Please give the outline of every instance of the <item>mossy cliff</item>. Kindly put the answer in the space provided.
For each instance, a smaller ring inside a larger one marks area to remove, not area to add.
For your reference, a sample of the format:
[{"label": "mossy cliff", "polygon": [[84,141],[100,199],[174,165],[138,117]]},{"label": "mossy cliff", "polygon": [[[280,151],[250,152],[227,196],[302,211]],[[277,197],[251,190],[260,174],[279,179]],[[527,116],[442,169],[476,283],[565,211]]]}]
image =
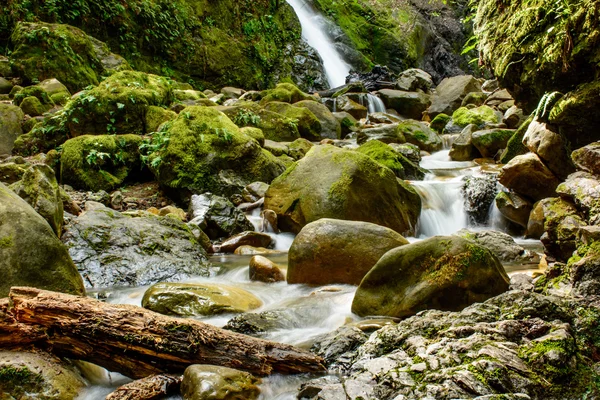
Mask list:
[{"label": "mossy cliff", "polygon": [[[291,73],[293,58],[288,49],[299,43],[301,33],[299,22],[291,7],[283,1],[264,0],[224,1],[194,0],[109,0],[100,2],[89,0],[57,0],[53,1],[33,0],[8,0],[0,9],[0,45],[7,45],[11,33],[19,21],[26,22],[44,22],[74,26],[97,39],[105,41],[111,51],[124,56],[135,69],[157,74],[171,76],[183,81],[188,81],[198,87],[243,86],[247,88],[262,88],[271,83],[272,75],[287,76]],[[93,71],[80,71],[89,75]],[[85,58],[87,52],[79,55]]]}]

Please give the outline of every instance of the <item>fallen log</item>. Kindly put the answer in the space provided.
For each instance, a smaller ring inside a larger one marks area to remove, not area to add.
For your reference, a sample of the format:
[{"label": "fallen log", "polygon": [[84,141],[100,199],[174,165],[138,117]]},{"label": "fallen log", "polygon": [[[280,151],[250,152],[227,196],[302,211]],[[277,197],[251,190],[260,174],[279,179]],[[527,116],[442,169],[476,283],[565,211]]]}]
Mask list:
[{"label": "fallen log", "polygon": [[178,393],[182,380],[182,376],[162,374],[163,375],[154,375],[128,383],[118,388],[107,396],[104,400],[154,400],[161,399],[168,395]]},{"label": "fallen log", "polygon": [[195,320],[169,317],[136,306],[107,304],[90,298],[24,287],[13,287],[9,294],[13,307],[10,311],[18,323],[44,328],[45,338],[42,343],[50,351],[59,356],[90,362],[135,379],[163,373],[182,374],[186,367],[192,364],[213,364],[243,370],[261,376],[276,372],[288,374],[325,371],[322,358],[292,346],[268,341],[223,330]]},{"label": "fallen log", "polygon": [[0,348],[5,349],[13,349],[24,348],[41,340],[45,339],[44,329],[40,327],[27,325],[17,322],[12,314],[9,310],[9,299],[5,298],[6,299],[0,299]]}]

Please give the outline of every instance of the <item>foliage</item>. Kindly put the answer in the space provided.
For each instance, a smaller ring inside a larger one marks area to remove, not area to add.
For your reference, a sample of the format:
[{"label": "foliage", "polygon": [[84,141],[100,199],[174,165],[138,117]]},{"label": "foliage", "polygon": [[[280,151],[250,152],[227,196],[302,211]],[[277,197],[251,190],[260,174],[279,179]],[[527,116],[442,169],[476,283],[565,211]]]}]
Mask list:
[{"label": "foliage", "polygon": [[260,116],[256,114],[252,111],[248,109],[243,109],[243,108],[238,111],[237,115],[233,118],[233,122],[240,127],[245,126],[257,126],[260,124],[261,120]]}]

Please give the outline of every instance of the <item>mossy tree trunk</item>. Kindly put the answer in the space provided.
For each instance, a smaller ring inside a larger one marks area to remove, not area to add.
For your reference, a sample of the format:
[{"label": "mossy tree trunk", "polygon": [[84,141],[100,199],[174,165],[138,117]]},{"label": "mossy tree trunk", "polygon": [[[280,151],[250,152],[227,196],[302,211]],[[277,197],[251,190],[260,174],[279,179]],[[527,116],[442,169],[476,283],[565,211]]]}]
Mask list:
[{"label": "mossy tree trunk", "polygon": [[[163,373],[181,374],[190,364],[211,364],[244,370],[262,377],[275,372],[287,374],[324,371],[323,360],[308,352],[289,345],[272,342],[234,333],[194,320],[167,317],[135,306],[108,304],[89,298],[23,287],[13,287],[9,295],[12,306],[10,313],[14,318],[14,332],[32,332],[32,336],[21,336],[22,340],[41,346],[59,356],[88,361],[135,379]],[[0,328],[0,332],[11,332],[11,326],[3,324]],[[0,346],[10,347],[11,342],[5,343],[2,336]],[[14,334],[13,340],[18,339],[18,335]]]}]

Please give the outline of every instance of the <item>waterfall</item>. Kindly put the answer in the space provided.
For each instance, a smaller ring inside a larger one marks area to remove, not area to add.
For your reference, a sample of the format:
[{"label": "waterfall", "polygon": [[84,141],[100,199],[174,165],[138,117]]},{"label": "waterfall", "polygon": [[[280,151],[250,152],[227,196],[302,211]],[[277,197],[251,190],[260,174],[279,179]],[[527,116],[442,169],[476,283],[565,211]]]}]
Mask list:
[{"label": "waterfall", "polygon": [[378,97],[369,93],[368,95],[367,93],[367,101],[368,113],[370,114],[378,112],[386,112],[386,109],[384,104],[382,100]]},{"label": "waterfall", "polygon": [[296,13],[300,21],[302,29],[302,35],[308,44],[315,49],[323,61],[325,71],[330,87],[336,87],[344,85],[346,76],[349,74],[350,67],[343,59],[334,44],[326,34],[327,28],[327,20],[322,16],[314,11],[310,5],[303,0],[286,0],[292,6]]}]

